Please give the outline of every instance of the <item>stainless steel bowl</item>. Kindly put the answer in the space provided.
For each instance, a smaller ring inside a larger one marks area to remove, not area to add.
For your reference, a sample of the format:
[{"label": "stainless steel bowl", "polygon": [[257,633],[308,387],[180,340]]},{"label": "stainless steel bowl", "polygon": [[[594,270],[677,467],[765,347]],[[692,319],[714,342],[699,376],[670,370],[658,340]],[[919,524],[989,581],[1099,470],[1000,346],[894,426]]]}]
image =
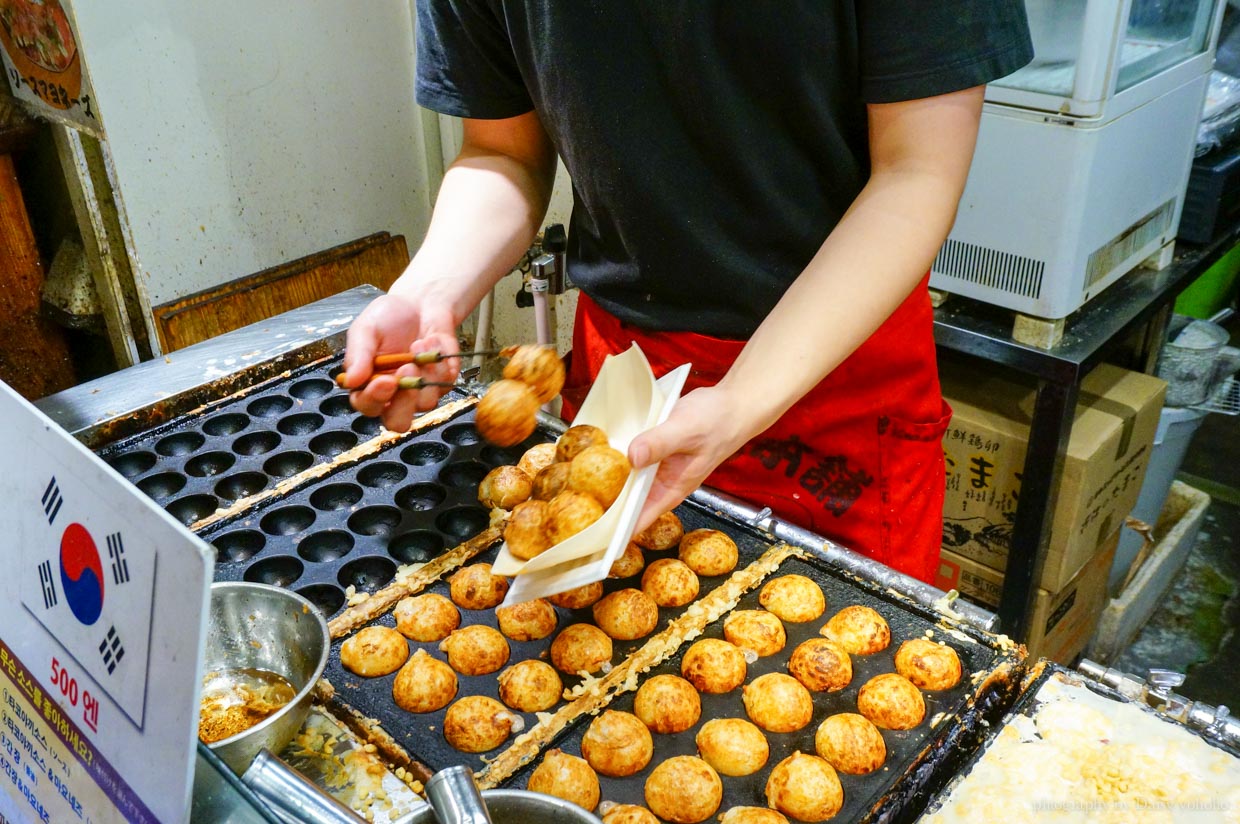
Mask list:
[{"label": "stainless steel bowl", "polygon": [[320,610],[302,596],[277,587],[257,583],[227,582],[212,585],[204,672],[250,668],[273,672],[287,679],[296,691],[292,701],[253,727],[208,746],[239,775],[246,770],[260,750],[266,748],[278,753],[293,737],[303,724],[311,704],[311,694],[325,667],[330,647],[330,638],[326,622]]}]

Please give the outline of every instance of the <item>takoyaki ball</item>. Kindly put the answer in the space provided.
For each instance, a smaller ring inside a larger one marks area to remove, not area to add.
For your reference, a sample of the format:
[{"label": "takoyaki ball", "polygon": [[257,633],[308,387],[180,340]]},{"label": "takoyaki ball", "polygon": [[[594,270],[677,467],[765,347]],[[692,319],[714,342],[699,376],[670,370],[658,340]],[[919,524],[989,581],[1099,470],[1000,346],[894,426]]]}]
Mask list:
[{"label": "takoyaki ball", "polygon": [[566,462],[557,462],[544,467],[533,480],[532,486],[531,497],[537,500],[549,501],[567,488],[570,464]]},{"label": "takoyaki ball", "polygon": [[626,712],[606,710],[592,721],[584,735],[581,744],[582,755],[597,773],[612,777],[622,777],[631,775],[645,768],[653,756],[653,741],[649,729],[635,716]]},{"label": "takoyaki ball", "polygon": [[684,534],[682,523],[677,515],[671,511],[660,514],[651,525],[636,535],[633,540],[642,548],[653,550],[666,550],[678,545]]},{"label": "takoyaki ball", "polygon": [[751,650],[761,657],[771,655],[782,650],[786,643],[786,635],[782,622],[774,614],[764,610],[737,610],[725,619],[723,628],[725,639],[739,648]]},{"label": "takoyaki ball", "polygon": [[579,533],[599,519],[605,513],[602,506],[593,496],[569,490],[561,493],[549,502],[544,527],[548,546],[554,546]]},{"label": "takoyaki ball", "polygon": [[542,469],[556,462],[556,443],[540,443],[527,449],[518,462],[517,466],[532,478],[536,478]]},{"label": "takoyaki ball", "polygon": [[538,398],[532,389],[522,382],[509,379],[501,379],[490,386],[476,408],[475,425],[480,435],[489,442],[501,447],[514,446],[532,435],[537,425],[536,415],[540,405]]},{"label": "takoyaki ball", "polygon": [[641,588],[658,605],[664,607],[681,607],[691,602],[697,597],[699,590],[699,581],[697,575],[683,562],[676,559],[664,558],[655,561],[648,565],[642,575]]},{"label": "takoyaki ball", "polygon": [[852,681],[852,666],[850,656],[835,642],[826,638],[811,638],[797,646],[790,657],[788,665],[789,672],[809,690],[817,692],[823,691],[834,692],[844,688]]},{"label": "takoyaki ball", "polygon": [[476,610],[493,608],[502,602],[509,588],[509,584],[506,578],[491,574],[492,566],[488,563],[478,563],[463,567],[450,577],[450,595],[453,602],[462,608]]},{"label": "takoyaki ball", "polygon": [[697,733],[695,740],[699,753],[717,772],[729,776],[743,776],[753,774],[765,766],[769,756],[769,745],[761,730],[751,722],[737,718],[717,718],[706,722]]},{"label": "takoyaki ball", "polygon": [[813,713],[813,699],[806,687],[790,675],[775,672],[761,675],[743,688],[743,701],[747,714],[753,722],[769,732],[784,733],[801,729],[810,723]]},{"label": "takoyaki ball", "polygon": [[625,578],[637,575],[644,569],[645,561],[641,547],[630,541],[623,552],[612,565],[608,578]]},{"label": "takoyaki ball", "polygon": [[759,807],[745,806],[741,807],[733,807],[726,811],[720,818],[720,824],[789,824],[788,819],[783,815],[775,810]]},{"label": "takoyaki ball", "polygon": [[650,678],[640,686],[634,699],[634,713],[652,732],[664,734],[683,732],[696,724],[701,714],[701,701],[697,690],[687,681],[675,675],[663,674]]},{"label": "takoyaki ball", "polygon": [[409,654],[409,646],[404,636],[396,630],[385,626],[371,626],[362,629],[342,643],[340,654],[341,663],[345,668],[362,677],[376,677],[386,675],[396,671],[404,664]]},{"label": "takoyaki ball", "polygon": [[789,574],[772,579],[764,585],[759,594],[759,602],[761,606],[776,615],[783,621],[797,623],[813,620],[819,617],[825,609],[825,598],[819,585],[808,577],[794,574]]},{"label": "takoyaki ball", "polygon": [[820,724],[815,736],[815,747],[818,755],[828,761],[837,771],[852,775],[861,775],[870,773],[882,766],[886,758],[885,742],[879,730],[864,716],[854,713],[841,713],[829,717]]},{"label": "takoyaki ball", "polygon": [[647,809],[638,805],[624,804],[615,804],[611,806],[604,804],[606,811],[601,817],[603,824],[660,824],[657,818]]},{"label": "takoyaki ball", "polygon": [[543,345],[522,345],[514,347],[507,347],[500,353],[509,359],[502,372],[503,378],[520,381],[531,388],[540,403],[546,404],[560,393],[566,377],[566,371],[563,362],[552,347]]},{"label": "takoyaki ball", "polygon": [[594,582],[547,597],[552,604],[565,609],[582,609],[594,605],[603,596],[604,590],[602,582]]},{"label": "takoyaki ball", "polygon": [[527,786],[528,790],[557,797],[579,806],[588,811],[593,811],[599,802],[600,790],[597,774],[584,759],[564,753],[557,748],[547,752],[542,761],[531,775]]},{"label": "takoyaki ball", "polygon": [[559,699],[563,689],[563,685],[559,675],[549,664],[539,660],[529,659],[517,663],[502,672],[498,677],[499,696],[502,702],[511,708],[524,712],[538,712],[546,710],[555,705]]},{"label": "takoyaki ball", "polygon": [[629,588],[616,591],[604,597],[593,606],[593,615],[595,623],[613,639],[624,641],[636,640],[650,634],[656,628],[659,618],[658,606],[651,598],[640,590]]},{"label": "takoyaki ball", "polygon": [[454,670],[464,675],[483,675],[495,672],[507,663],[510,652],[508,643],[501,633],[487,625],[471,625],[454,631],[440,643],[439,649],[447,654],[448,662]]},{"label": "takoyaki ball", "polygon": [[956,651],[949,646],[923,638],[917,638],[903,642],[895,654],[895,670],[921,689],[936,691],[950,689],[958,683],[962,674],[962,666]]},{"label": "takoyaki ball", "polygon": [[611,661],[613,651],[611,639],[599,628],[590,624],[579,624],[569,625],[555,638],[550,647],[551,663],[562,672],[574,675],[584,672],[593,674]]},{"label": "takoyaki ball", "polygon": [[649,809],[658,817],[677,824],[694,824],[705,820],[716,812],[722,800],[722,783],[718,775],[710,765],[701,759],[693,756],[677,756],[665,760],[653,769],[645,782],[644,795]]},{"label": "takoyaki ball", "polygon": [[425,650],[418,649],[399,670],[393,684],[393,697],[396,704],[407,712],[422,713],[437,711],[450,703],[457,693],[458,685],[456,674],[449,665],[429,655]]},{"label": "takoyaki ball", "polygon": [[824,759],[797,751],[783,760],[773,768],[766,784],[765,792],[769,805],[789,817],[809,822],[823,821],[835,815],[843,805],[843,790],[834,768]]},{"label": "takoyaki ball", "polygon": [[599,428],[586,424],[571,426],[560,436],[555,445],[556,449],[556,461],[571,462],[579,453],[592,446],[601,445],[608,445],[609,441],[605,432]]},{"label": "takoyaki ball", "polygon": [[883,650],[889,645],[891,638],[889,626],[883,617],[872,608],[860,605],[850,605],[835,614],[820,631],[821,635],[835,641],[850,655],[867,655]]},{"label": "takoyaki ball", "polygon": [[539,640],[548,636],[555,630],[558,620],[555,610],[546,600],[536,599],[529,601],[497,608],[496,615],[500,631],[507,637],[515,641],[524,641]]},{"label": "takoyaki ball", "polygon": [[918,689],[904,676],[894,673],[885,673],[873,677],[862,686],[858,693],[857,703],[860,713],[877,726],[884,729],[897,730],[911,729],[920,724],[925,716],[925,703]]},{"label": "takoyaki ball", "polygon": [[748,671],[744,655],[737,647],[723,640],[706,638],[692,644],[682,658],[681,673],[699,692],[717,694],[729,692],[743,683]]},{"label": "takoyaki ball", "polygon": [[728,574],[736,567],[738,560],[738,549],[733,539],[721,531],[710,529],[698,529],[685,534],[680,542],[678,557],[700,576],[708,577]]},{"label": "takoyaki ball", "polygon": [[540,500],[529,500],[519,504],[513,509],[505,526],[503,536],[509,551],[515,557],[522,560],[530,560],[550,547],[546,529],[548,508],[547,502]]},{"label": "takoyaki ball", "polygon": [[465,696],[447,708],[444,720],[444,734],[449,743],[459,751],[471,753],[487,752],[503,744],[521,719],[497,701],[487,696]]},{"label": "takoyaki ball", "polygon": [[436,642],[441,640],[458,627],[461,621],[460,612],[448,597],[434,593],[426,593],[419,596],[402,598],[393,611],[397,630],[406,637],[412,640],[422,642]]},{"label": "takoyaki ball", "polygon": [[594,445],[583,450],[570,462],[568,489],[589,495],[601,504],[605,510],[613,504],[623,489],[632,469],[630,462],[624,454],[608,445]]},{"label": "takoyaki ball", "polygon": [[478,500],[487,507],[509,510],[530,498],[533,486],[532,479],[516,466],[506,465],[496,467],[489,472],[479,484]]}]

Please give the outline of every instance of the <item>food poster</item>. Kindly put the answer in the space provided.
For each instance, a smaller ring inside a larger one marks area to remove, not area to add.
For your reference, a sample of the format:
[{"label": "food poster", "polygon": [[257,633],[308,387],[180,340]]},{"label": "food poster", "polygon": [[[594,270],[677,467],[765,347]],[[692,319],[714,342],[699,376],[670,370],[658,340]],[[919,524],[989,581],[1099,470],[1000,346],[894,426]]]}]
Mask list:
[{"label": "food poster", "polygon": [[84,130],[98,137],[103,136],[96,104],[84,66],[78,38],[65,0],[0,0],[0,48],[6,76],[14,95],[45,117]]}]

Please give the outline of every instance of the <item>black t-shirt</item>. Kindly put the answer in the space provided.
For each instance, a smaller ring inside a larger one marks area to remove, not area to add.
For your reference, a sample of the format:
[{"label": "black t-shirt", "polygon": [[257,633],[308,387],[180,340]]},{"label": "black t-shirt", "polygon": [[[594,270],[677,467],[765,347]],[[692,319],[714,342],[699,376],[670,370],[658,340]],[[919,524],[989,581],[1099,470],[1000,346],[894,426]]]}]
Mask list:
[{"label": "black t-shirt", "polygon": [[689,331],[729,338],[748,338],[810,259],[863,186],[869,170],[866,104],[910,100],[968,88],[1008,74],[1033,57],[1022,0],[509,0],[418,0],[417,101],[444,114],[483,119],[507,118],[535,110],[572,176],[575,202],[569,230],[570,278],[608,311],[644,329]]}]

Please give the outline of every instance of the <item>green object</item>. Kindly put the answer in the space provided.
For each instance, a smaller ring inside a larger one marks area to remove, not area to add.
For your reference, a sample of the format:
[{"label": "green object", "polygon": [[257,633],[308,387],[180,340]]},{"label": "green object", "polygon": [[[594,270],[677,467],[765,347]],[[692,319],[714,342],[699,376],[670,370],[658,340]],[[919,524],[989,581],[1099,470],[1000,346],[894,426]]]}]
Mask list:
[{"label": "green object", "polygon": [[1228,305],[1235,288],[1240,271],[1240,243],[1218,260],[1211,267],[1180,293],[1173,308],[1176,313],[1206,320]]}]

